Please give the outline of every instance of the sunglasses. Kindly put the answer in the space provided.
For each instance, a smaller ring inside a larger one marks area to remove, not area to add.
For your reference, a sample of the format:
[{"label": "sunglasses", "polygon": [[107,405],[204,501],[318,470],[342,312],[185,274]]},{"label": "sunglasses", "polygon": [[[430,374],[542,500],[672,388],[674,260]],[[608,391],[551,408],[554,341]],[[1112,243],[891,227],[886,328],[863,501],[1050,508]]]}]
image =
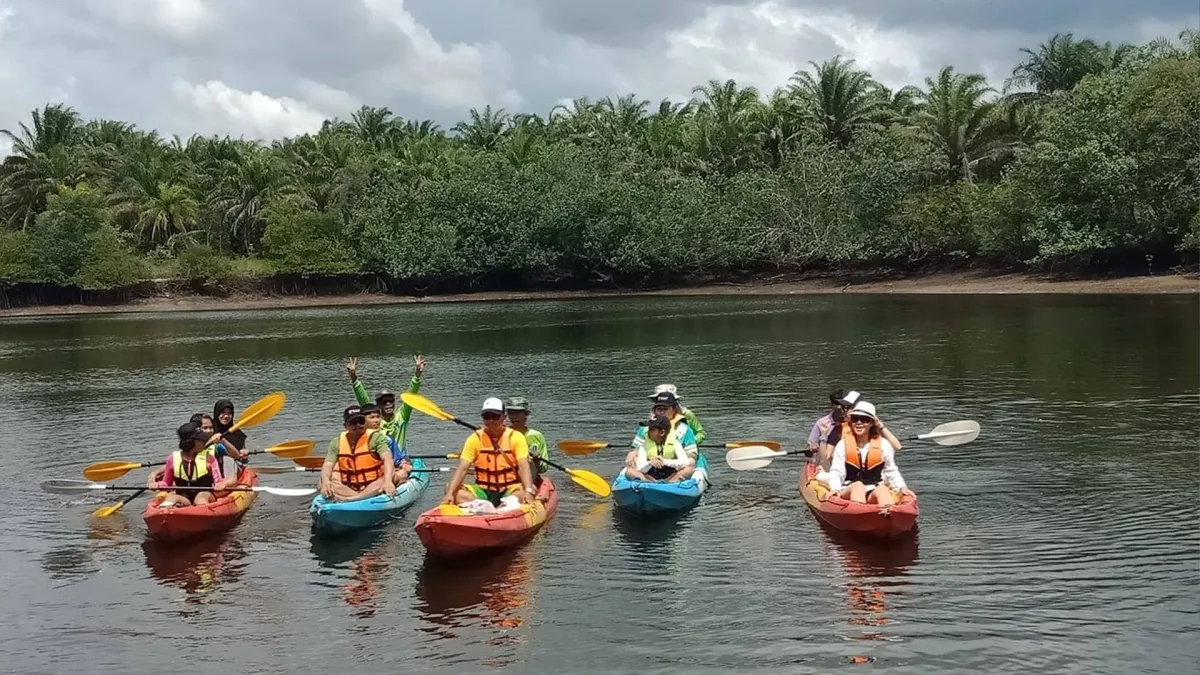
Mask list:
[{"label": "sunglasses", "polygon": [[858,416],[851,416],[851,423],[870,424],[874,422],[873,418]]},{"label": "sunglasses", "polygon": [[497,420],[502,418],[503,416],[502,414],[493,412],[486,412],[482,414],[482,419],[488,421]]}]

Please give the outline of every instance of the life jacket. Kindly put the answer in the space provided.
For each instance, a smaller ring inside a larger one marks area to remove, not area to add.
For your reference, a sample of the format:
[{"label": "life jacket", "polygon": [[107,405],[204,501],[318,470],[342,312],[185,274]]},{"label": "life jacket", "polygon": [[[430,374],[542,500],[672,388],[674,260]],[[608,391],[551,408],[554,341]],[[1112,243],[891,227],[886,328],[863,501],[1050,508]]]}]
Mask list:
[{"label": "life jacket", "polygon": [[665,459],[674,459],[683,457],[684,451],[677,434],[669,434],[662,446],[656,443],[647,436],[645,440],[644,447],[648,458],[652,458],[660,455]]},{"label": "life jacket", "polygon": [[184,459],[182,452],[177,450],[172,454],[173,474],[173,485],[181,487],[203,487],[210,488],[214,486],[213,476],[208,469],[208,454],[205,450],[197,453],[193,461],[189,462]]},{"label": "life jacket", "polygon": [[512,445],[512,437],[514,430],[506,427],[499,440],[499,447],[494,446],[491,438],[483,428],[475,432],[481,446],[475,460],[475,479],[478,486],[486,490],[500,492],[512,485],[520,483],[517,460]]},{"label": "life jacket", "polygon": [[342,482],[352,489],[359,490],[384,475],[384,464],[382,459],[374,455],[370,449],[370,440],[377,430],[367,430],[361,435],[352,449],[349,444],[347,432],[342,432],[339,437],[338,464],[338,469]]},{"label": "life jacket", "polygon": [[869,443],[865,466],[860,458],[859,450],[855,436],[848,428],[841,439],[845,446],[846,482],[851,483],[857,481],[869,486],[878,484],[881,480],[884,467],[884,460],[880,435],[874,436]]}]

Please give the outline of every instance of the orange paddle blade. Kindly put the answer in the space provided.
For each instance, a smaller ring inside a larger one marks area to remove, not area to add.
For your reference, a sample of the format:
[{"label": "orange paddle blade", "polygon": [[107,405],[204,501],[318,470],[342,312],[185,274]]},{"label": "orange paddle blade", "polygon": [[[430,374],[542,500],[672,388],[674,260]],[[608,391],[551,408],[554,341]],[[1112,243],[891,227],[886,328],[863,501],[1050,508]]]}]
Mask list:
[{"label": "orange paddle blade", "polygon": [[588,440],[565,440],[558,442],[557,446],[564,455],[573,456],[585,455],[593,453],[599,450],[611,447],[611,444],[605,442]]},{"label": "orange paddle blade", "polygon": [[321,468],[325,461],[324,457],[318,456],[302,456],[300,457],[293,458],[293,462],[298,465],[305,468]]},{"label": "orange paddle blade", "polygon": [[774,441],[769,441],[759,440],[755,441],[733,441],[725,444],[726,449],[733,449],[751,446],[764,446],[776,451],[781,450],[781,443]]},{"label": "orange paddle blade", "polygon": [[581,469],[567,469],[566,471],[573,482],[596,495],[605,498],[611,496],[611,487],[608,481],[593,472]]},{"label": "orange paddle blade", "polygon": [[281,392],[275,392],[264,397],[245,409],[230,428],[229,432],[244,428],[254,427],[268,420],[280,411],[286,402],[286,396]]},{"label": "orange paddle blade", "polygon": [[277,444],[264,449],[262,452],[269,453],[281,458],[296,458],[310,455],[317,445],[313,440],[294,440]]},{"label": "orange paddle blade", "polygon": [[130,471],[140,468],[146,465],[140,463],[136,463],[116,461],[106,461],[93,464],[85,468],[83,473],[85,478],[94,482],[105,482],[117,479],[123,476]]}]

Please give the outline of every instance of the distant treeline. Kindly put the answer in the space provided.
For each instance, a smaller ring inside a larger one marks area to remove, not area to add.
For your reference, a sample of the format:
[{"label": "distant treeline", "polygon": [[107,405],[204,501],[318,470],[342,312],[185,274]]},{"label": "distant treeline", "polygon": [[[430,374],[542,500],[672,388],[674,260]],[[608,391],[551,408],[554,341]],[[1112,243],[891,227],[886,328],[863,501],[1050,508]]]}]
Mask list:
[{"label": "distant treeline", "polygon": [[49,104],[7,135],[15,147],[0,169],[0,290],[30,283],[98,290],[126,287],[139,280],[164,277],[215,283],[234,277],[373,278],[404,287],[510,287],[563,283],[578,286],[632,286],[737,276],[769,270],[852,269],[953,261],[1036,268],[1102,269],[1148,258],[1158,267],[1193,259],[1200,237],[1200,36],[1189,30],[1176,41],[1113,45],[1061,34],[1028,51],[1004,84],[946,67],[919,86],[891,90],[840,57],[798,72],[770,96],[731,81],[700,84],[690,101],[650,103],[631,95],[556,107],[545,117],[484,108],[446,132],[432,122],[401,119],[385,108],[364,107],[347,120],[328,120],[318,133],[264,143],[224,137],[165,138],[113,119],[86,122],[70,107]]}]

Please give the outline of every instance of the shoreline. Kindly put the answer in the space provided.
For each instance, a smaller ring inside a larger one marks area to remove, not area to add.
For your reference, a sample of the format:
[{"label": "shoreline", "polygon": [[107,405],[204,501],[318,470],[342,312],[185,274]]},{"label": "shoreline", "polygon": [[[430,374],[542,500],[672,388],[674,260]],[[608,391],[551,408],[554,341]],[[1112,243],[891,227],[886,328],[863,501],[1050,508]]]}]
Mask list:
[{"label": "shoreline", "polygon": [[669,296],[738,296],[847,294],[994,295],[1056,294],[1087,295],[1113,294],[1164,295],[1200,294],[1200,277],[1192,274],[1172,274],[1089,279],[1058,280],[1029,274],[966,273],[940,273],[908,278],[855,283],[832,277],[784,280],[761,279],[742,282],[713,283],[651,290],[580,290],[488,291],[417,296],[369,292],[321,295],[290,295],[236,294],[224,297],[189,294],[151,296],[113,305],[91,304],[47,305],[0,309],[0,318],[158,312],[220,311],[463,302],[541,300]]}]

